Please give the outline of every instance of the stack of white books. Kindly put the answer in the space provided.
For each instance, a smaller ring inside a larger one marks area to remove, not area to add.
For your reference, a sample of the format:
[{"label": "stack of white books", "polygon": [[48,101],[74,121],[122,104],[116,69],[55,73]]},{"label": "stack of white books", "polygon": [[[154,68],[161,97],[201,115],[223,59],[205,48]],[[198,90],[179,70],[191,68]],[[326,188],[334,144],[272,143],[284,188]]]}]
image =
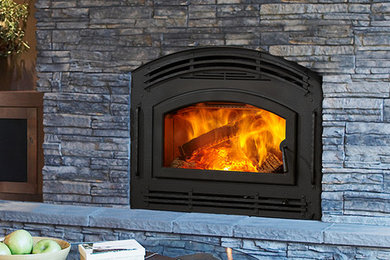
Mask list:
[{"label": "stack of white books", "polygon": [[80,260],[108,260],[117,259],[140,260],[144,260],[145,254],[145,248],[140,245],[136,240],[132,239],[128,240],[124,240],[101,242],[79,244]]}]

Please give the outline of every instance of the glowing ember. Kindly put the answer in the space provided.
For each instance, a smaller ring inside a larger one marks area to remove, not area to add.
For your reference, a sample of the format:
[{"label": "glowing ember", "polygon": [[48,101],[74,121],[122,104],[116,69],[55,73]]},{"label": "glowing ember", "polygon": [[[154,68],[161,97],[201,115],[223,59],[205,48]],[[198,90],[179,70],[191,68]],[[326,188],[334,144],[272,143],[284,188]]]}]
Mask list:
[{"label": "glowing ember", "polygon": [[[286,124],[284,119],[277,115],[265,110],[249,105],[234,103],[225,104],[219,103],[199,103],[193,106],[181,109],[165,116],[165,157],[168,158],[169,144],[174,145],[172,159],[169,163],[171,167],[182,168],[214,170],[254,172],[278,172],[277,168],[282,167],[282,154],[279,148],[280,143],[285,139],[285,132]],[[166,129],[171,129],[172,134]],[[171,142],[169,136],[173,136]]]},{"label": "glowing ember", "polygon": [[[257,172],[256,167],[242,152],[242,150],[234,151],[230,146],[226,146],[218,148],[212,148],[204,149],[194,152],[193,156],[186,160],[189,164],[181,168],[194,168],[193,165],[196,165],[196,168],[200,169],[217,170],[232,171],[236,171]],[[238,152],[243,154],[240,156],[236,156],[237,151]]]}]

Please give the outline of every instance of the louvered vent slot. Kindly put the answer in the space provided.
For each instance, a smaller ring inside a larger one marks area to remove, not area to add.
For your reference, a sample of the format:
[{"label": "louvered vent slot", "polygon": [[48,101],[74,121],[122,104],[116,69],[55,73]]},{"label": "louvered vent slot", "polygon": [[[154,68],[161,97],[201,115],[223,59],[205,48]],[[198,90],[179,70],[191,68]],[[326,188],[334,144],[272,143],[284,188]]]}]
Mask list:
[{"label": "louvered vent slot", "polygon": [[179,205],[188,207],[192,207],[234,209],[240,209],[254,211],[272,211],[298,213],[305,213],[307,209],[307,205],[306,201],[302,199],[290,198],[257,197],[252,195],[248,196],[242,195],[237,196],[229,195],[220,195],[196,193],[174,192],[150,191],[144,196],[145,203],[156,205]]},{"label": "louvered vent slot", "polygon": [[256,66],[249,65],[247,64],[235,63],[234,61],[228,62],[222,62],[212,61],[212,63],[209,62],[205,63],[194,63],[193,67],[194,67],[195,70],[199,70],[203,68],[211,69],[215,69],[224,68],[241,70],[256,71]]},{"label": "louvered vent slot", "polygon": [[257,64],[256,59],[247,58],[243,57],[225,56],[207,56],[205,57],[201,57],[195,58],[193,59],[193,63],[195,68],[214,67],[226,67],[239,68],[251,70],[256,70],[257,66]]},{"label": "louvered vent slot", "polygon": [[225,80],[259,80],[259,76],[255,74],[248,73],[242,72],[234,72],[214,71],[200,71],[202,72],[194,73],[182,77],[180,78],[187,79],[209,79],[214,80],[212,79]]},{"label": "louvered vent slot", "polygon": [[233,60],[237,63],[246,63],[250,64],[251,63],[256,64],[256,59],[247,57],[231,55],[208,55],[206,56],[198,57],[194,58],[194,61],[197,62],[202,62],[206,61],[209,62],[212,60],[221,60],[219,61],[228,60]]}]

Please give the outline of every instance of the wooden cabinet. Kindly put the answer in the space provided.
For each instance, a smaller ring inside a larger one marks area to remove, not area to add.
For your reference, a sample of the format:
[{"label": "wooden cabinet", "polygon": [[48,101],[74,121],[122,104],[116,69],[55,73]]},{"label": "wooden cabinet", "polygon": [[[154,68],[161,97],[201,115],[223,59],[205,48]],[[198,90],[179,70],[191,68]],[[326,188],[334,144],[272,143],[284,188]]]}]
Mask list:
[{"label": "wooden cabinet", "polygon": [[35,91],[6,91],[0,93],[0,157],[0,195],[0,199],[38,201],[42,201],[42,181],[43,153],[42,149],[43,137],[42,109],[43,107],[43,94]]}]

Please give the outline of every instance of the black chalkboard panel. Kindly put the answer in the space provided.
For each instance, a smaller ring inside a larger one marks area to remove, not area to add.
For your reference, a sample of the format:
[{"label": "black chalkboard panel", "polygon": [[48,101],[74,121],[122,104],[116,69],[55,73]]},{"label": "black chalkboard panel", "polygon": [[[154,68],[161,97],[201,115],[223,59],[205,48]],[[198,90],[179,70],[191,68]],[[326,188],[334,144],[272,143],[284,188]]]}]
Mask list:
[{"label": "black chalkboard panel", "polygon": [[0,119],[0,181],[19,182],[27,182],[27,119]]}]

